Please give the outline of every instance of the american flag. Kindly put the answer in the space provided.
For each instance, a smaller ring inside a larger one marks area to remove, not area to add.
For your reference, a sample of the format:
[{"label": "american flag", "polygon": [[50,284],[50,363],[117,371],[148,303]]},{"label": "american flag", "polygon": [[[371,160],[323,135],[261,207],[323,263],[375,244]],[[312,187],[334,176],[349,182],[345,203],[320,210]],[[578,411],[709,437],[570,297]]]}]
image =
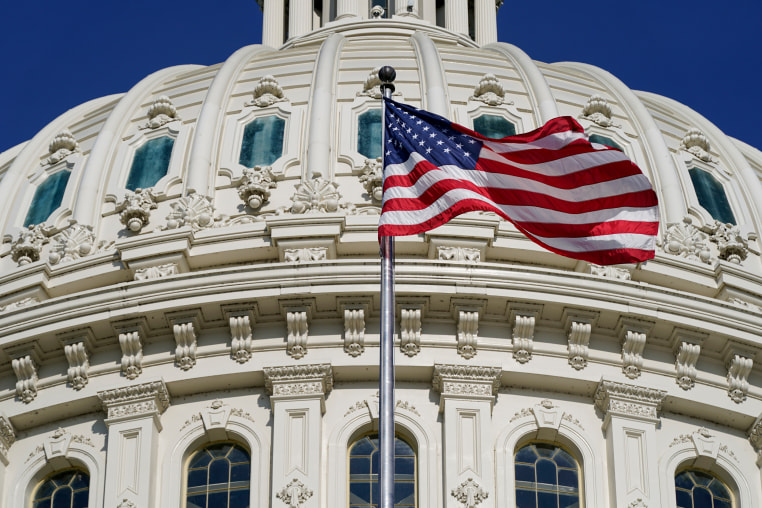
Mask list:
[{"label": "american flag", "polygon": [[583,128],[571,117],[556,117],[537,130],[500,139],[488,138],[437,115],[385,98],[384,189],[378,236],[412,235],[430,230],[465,212],[481,210],[494,212],[512,223],[530,239],[552,252],[602,265],[639,262],[653,258],[659,221],[657,197],[645,175],[621,151],[588,141]]}]

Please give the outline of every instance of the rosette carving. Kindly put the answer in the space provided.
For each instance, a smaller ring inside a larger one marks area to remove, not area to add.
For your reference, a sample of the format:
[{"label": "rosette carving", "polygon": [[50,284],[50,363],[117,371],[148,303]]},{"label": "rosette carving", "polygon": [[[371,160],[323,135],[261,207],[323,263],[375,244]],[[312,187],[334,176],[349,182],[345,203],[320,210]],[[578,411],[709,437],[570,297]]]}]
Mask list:
[{"label": "rosette carving", "polygon": [[134,191],[126,191],[123,201],[117,206],[116,210],[120,212],[120,222],[127,227],[130,231],[139,232],[149,221],[150,215],[150,211],[157,208],[156,200],[150,189],[138,189]]},{"label": "rosette carving", "polygon": [[212,227],[214,223],[214,208],[210,198],[194,193],[192,193],[187,196],[181,198],[176,202],[171,205],[172,210],[166,218],[166,229],[174,229],[185,226],[190,226],[193,230],[197,230]]},{"label": "rosette carving", "polygon": [[708,242],[708,236],[692,225],[692,218],[686,217],[682,223],[677,223],[669,225],[662,241],[661,246],[665,252],[674,255],[683,257],[690,260],[697,261],[708,264],[712,262],[712,257]]},{"label": "rosette carving", "polygon": [[337,189],[337,184],[320,178],[317,178],[303,182],[296,186],[296,192],[292,198],[293,203],[291,208],[291,212],[296,214],[321,212],[328,213],[336,212],[340,207],[339,201],[341,196]]},{"label": "rosette carving", "polygon": [[55,264],[62,262],[72,261],[88,255],[96,251],[95,240],[92,227],[74,223],[51,238],[51,247],[49,257],[50,264]]},{"label": "rosette carving", "polygon": [[270,190],[277,186],[270,166],[256,166],[253,168],[244,168],[242,177],[239,182],[238,193],[240,198],[253,210],[258,210],[270,197]]}]

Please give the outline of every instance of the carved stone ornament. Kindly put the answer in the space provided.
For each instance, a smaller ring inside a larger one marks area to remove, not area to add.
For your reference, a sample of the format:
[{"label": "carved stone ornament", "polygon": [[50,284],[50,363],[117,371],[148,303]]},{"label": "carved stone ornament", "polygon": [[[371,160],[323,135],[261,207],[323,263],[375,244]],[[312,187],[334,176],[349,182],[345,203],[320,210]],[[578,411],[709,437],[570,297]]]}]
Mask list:
[{"label": "carved stone ornament", "polygon": [[178,367],[183,370],[188,370],[196,364],[196,360],[197,340],[193,322],[177,322],[173,324],[173,332],[176,343],[175,356],[175,362]]},{"label": "carved stone ornament", "polygon": [[582,118],[586,119],[596,124],[606,128],[615,126],[612,120],[612,110],[607,100],[603,97],[599,95],[594,95],[589,98],[582,111]]},{"label": "carved stone ornament", "polygon": [[148,119],[146,123],[140,125],[138,129],[156,129],[176,120],[180,120],[180,118],[177,114],[177,111],[171,100],[166,96],[159,96],[150,106],[147,113]]},{"label": "carved stone ornament", "polygon": [[602,380],[599,384],[594,397],[595,406],[607,416],[619,416],[634,417],[654,421],[658,420],[658,412],[660,411],[667,392],[665,391],[611,381]]},{"label": "carved stone ornament", "polygon": [[736,264],[740,264],[745,260],[749,253],[748,244],[748,239],[743,237],[738,226],[732,224],[719,222],[715,220],[714,223],[704,226],[702,230],[710,235],[709,240],[717,245],[719,252],[719,258]]},{"label": "carved stone ornament", "polygon": [[697,158],[705,162],[719,162],[716,158],[709,153],[711,149],[708,139],[703,133],[703,132],[696,128],[689,129],[681,140],[680,149],[688,152]]},{"label": "carved stone ornament", "polygon": [[[492,401],[497,393],[501,383],[502,368],[493,367],[462,365],[435,364],[432,385],[433,389],[439,392],[443,396],[455,396],[461,398],[488,399]],[[443,405],[440,400],[440,408],[443,409]]]},{"label": "carved stone ornament", "polygon": [[300,508],[309,498],[313,496],[313,491],[296,478],[295,478],[284,487],[276,493],[276,497],[285,503],[290,508]]},{"label": "carved stone ornament", "polygon": [[661,246],[666,253],[682,257],[691,260],[709,264],[712,262],[712,257],[708,242],[708,236],[693,225],[691,217],[686,217],[682,223],[675,223],[668,226],[663,239],[660,243]]},{"label": "carved stone ornament", "polygon": [[67,344],[64,347],[65,355],[69,365],[67,372],[67,377],[68,381],[75,390],[80,390],[86,386],[88,382],[88,374],[89,366],[88,352],[84,341]]},{"label": "carved stone ornament", "polygon": [[365,164],[362,170],[362,174],[359,179],[373,202],[378,203],[382,202],[383,192],[382,184],[383,180],[383,174],[382,158],[380,157],[375,159],[366,159]]},{"label": "carved stone ornament", "polygon": [[169,407],[170,401],[168,391],[163,381],[151,382],[102,391],[97,393],[109,420],[138,418],[148,416],[158,417]]},{"label": "carved stone ornament", "polygon": [[53,138],[49,145],[49,156],[42,160],[42,165],[52,165],[58,163],[72,153],[79,151],[79,145],[70,130],[64,129]]},{"label": "carved stone ornament", "polygon": [[214,207],[210,198],[194,193],[188,195],[171,204],[172,211],[166,218],[165,229],[174,229],[185,226],[189,226],[194,230],[198,230],[206,228],[213,227],[214,221]]},{"label": "carved stone ornament", "polygon": [[256,166],[253,168],[244,168],[242,177],[239,181],[238,192],[239,196],[247,206],[254,210],[258,210],[269,198],[271,194],[270,189],[276,188],[277,184],[271,170],[271,166]]},{"label": "carved stone ornament", "polygon": [[334,182],[330,182],[321,178],[317,178],[311,180],[305,181],[296,186],[296,192],[292,198],[292,203],[291,212],[296,214],[311,213],[332,213],[337,211],[341,207],[339,202],[341,195],[337,190],[338,186]]},{"label": "carved stone ornament", "polygon": [[364,353],[365,312],[364,308],[344,308],[344,350],[349,356],[356,357]]},{"label": "carved stone ornament", "polygon": [[284,249],[284,261],[286,262],[297,263],[315,261],[323,261],[327,259],[328,248],[324,247],[306,247],[308,248]]},{"label": "carved stone ornament", "polygon": [[17,239],[11,244],[11,255],[13,260],[20,266],[22,266],[39,260],[43,245],[49,242],[48,238],[43,229],[44,225],[32,225],[28,228],[22,228]]},{"label": "carved stone ornament", "polygon": [[581,370],[587,365],[587,361],[589,354],[589,350],[588,346],[591,334],[592,324],[585,322],[572,321],[568,334],[568,361],[571,366],[577,370]]},{"label": "carved stone ornament", "polygon": [[[357,411],[367,410],[372,421],[378,419],[379,411],[379,394],[377,391],[374,396],[357,402],[348,408],[348,409],[344,415],[345,417]],[[420,417],[420,413],[414,405],[408,401],[397,399],[395,403],[395,412],[402,410],[412,413]]]},{"label": "carved stone ornament", "polygon": [[37,394],[37,385],[38,381],[37,366],[30,354],[18,357],[12,359],[11,366],[17,378],[16,387],[16,395],[21,401],[28,404],[36,398]]},{"label": "carved stone ornament", "polygon": [[0,313],[14,310],[32,305],[40,302],[36,297],[27,297],[0,307]]},{"label": "carved stone ornament", "polygon": [[16,440],[15,432],[11,423],[4,415],[0,415],[0,455],[7,456],[9,449]]},{"label": "carved stone ornament", "polygon": [[758,453],[760,458],[762,458],[762,416],[757,418],[754,424],[749,428],[748,432],[748,436],[751,443],[754,448]]},{"label": "carved stone ornament", "polygon": [[627,508],[648,508],[647,504],[641,499],[643,498],[637,498],[630,503]]},{"label": "carved stone ornament", "polygon": [[676,383],[684,390],[689,390],[694,386],[697,373],[696,364],[700,355],[701,345],[683,341],[678,348],[676,355]]},{"label": "carved stone ornament", "polygon": [[524,315],[516,314],[513,332],[513,358],[520,363],[526,363],[532,358],[533,344],[533,337],[536,315]]},{"label": "carved stone ornament", "polygon": [[303,357],[307,354],[308,326],[308,319],[306,311],[289,311],[287,314],[287,354],[295,359],[299,359]]},{"label": "carved stone ornament", "polygon": [[253,338],[251,326],[251,318],[249,313],[236,313],[229,316],[229,323],[231,335],[231,356],[237,362],[242,364],[247,362],[252,357],[253,343]]},{"label": "carved stone ornament", "polygon": [[125,498],[123,498],[123,500],[118,504],[116,508],[137,508],[135,504]]},{"label": "carved stone ornament", "polygon": [[[355,93],[357,97],[364,96],[376,99],[382,99],[383,95],[380,89],[381,81],[378,75],[378,73],[381,67],[377,67],[372,70],[363,83],[363,91]],[[401,92],[396,91],[391,95],[396,96],[401,95]]]},{"label": "carved stone ornament", "polygon": [[122,352],[121,367],[122,374],[128,379],[136,379],[142,372],[142,364],[143,358],[141,338],[139,329],[130,329],[121,331],[118,336],[119,344]]},{"label": "carved stone ornament", "polygon": [[415,308],[401,308],[400,333],[400,350],[409,357],[413,357],[420,352],[420,347],[422,330],[421,317],[422,310],[419,306]]},{"label": "carved stone ornament", "polygon": [[165,264],[135,269],[134,280],[138,281],[156,279],[178,274],[179,272],[179,267],[177,263],[169,263]]},{"label": "carved stone ornament", "polygon": [[95,237],[91,226],[74,223],[51,238],[51,244],[49,256],[49,262],[54,265],[63,262],[76,260],[96,252],[98,249],[95,245]]},{"label": "carved stone ornament", "polygon": [[631,274],[629,270],[609,265],[604,266],[590,263],[588,266],[590,274],[608,278],[618,280],[631,280]]},{"label": "carved stone ornament", "polygon": [[475,248],[471,248],[454,246],[437,246],[437,259],[441,261],[454,261],[470,263],[480,263],[481,250]]},{"label": "carved stone ornament", "polygon": [[244,105],[249,106],[253,106],[261,108],[267,107],[279,102],[283,102],[288,101],[284,94],[283,90],[275,78],[271,75],[266,75],[259,80],[253,91],[253,99],[249,101]]},{"label": "carved stone ornament", "polygon": [[311,364],[305,365],[278,367],[265,367],[263,370],[265,378],[265,387],[272,396],[286,397],[323,396],[330,392],[333,386],[333,373],[330,364]]},{"label": "carved stone ornament", "polygon": [[469,100],[479,101],[489,106],[497,106],[505,104],[513,104],[513,101],[504,99],[507,93],[502,84],[494,74],[486,73],[480,80]]},{"label": "carved stone ornament", "polygon": [[466,359],[472,359],[477,353],[477,337],[478,331],[479,313],[475,311],[467,311],[461,310],[458,313],[457,338],[457,350],[460,355]]},{"label": "carved stone ornament", "polygon": [[157,208],[156,198],[152,193],[150,189],[138,189],[134,191],[126,190],[123,201],[117,205],[116,210],[120,212],[120,222],[133,232],[140,232],[145,225],[149,223],[150,211]]},{"label": "carved stone ornament", "polygon": [[728,367],[728,373],[727,377],[728,383],[728,395],[735,403],[741,403],[746,400],[749,387],[748,378],[753,366],[753,359],[736,354],[729,360]]},{"label": "carved stone ornament", "polygon": [[463,504],[463,508],[474,508],[485,499],[488,497],[488,493],[481,488],[472,478],[469,478],[451,491],[451,495],[458,501]]},{"label": "carved stone ornament", "polygon": [[622,350],[622,371],[629,379],[635,379],[640,376],[643,360],[642,356],[646,342],[646,333],[632,330],[626,330]]}]

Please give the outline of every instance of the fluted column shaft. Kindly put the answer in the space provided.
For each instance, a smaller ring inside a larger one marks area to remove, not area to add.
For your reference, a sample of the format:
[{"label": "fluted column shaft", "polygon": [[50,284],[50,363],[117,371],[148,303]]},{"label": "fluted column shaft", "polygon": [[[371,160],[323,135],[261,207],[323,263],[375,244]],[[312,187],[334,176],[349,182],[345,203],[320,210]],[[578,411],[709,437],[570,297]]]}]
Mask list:
[{"label": "fluted column shaft", "polygon": [[312,28],[312,22],[313,12],[311,0],[289,0],[289,39],[307,34]]},{"label": "fluted column shaft", "polygon": [[469,30],[468,23],[468,0],[450,0],[445,3],[445,24],[447,29],[454,32],[466,35],[468,35]]},{"label": "fluted column shaft", "polygon": [[480,45],[484,45],[497,42],[497,8],[494,0],[475,0],[474,5],[475,41]]},{"label": "fluted column shaft", "polygon": [[355,11],[355,0],[337,0],[336,20],[341,19],[349,17],[356,17],[357,15]]},{"label": "fluted column shaft", "polygon": [[262,40],[263,44],[274,48],[278,48],[284,43],[284,15],[285,13],[284,0],[265,0],[263,12],[263,33]]}]

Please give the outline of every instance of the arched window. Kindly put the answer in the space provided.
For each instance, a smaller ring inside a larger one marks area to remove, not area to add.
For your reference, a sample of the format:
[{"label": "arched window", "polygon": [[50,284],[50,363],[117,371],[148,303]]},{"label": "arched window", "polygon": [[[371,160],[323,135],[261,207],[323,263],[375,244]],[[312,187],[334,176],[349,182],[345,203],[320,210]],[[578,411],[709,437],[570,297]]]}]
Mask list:
[{"label": "arched window", "polygon": [[516,508],[542,508],[546,507],[575,508],[580,507],[580,470],[577,460],[570,454],[555,444],[539,443],[531,443],[520,448],[515,455],[516,504]]},{"label": "arched window", "polygon": [[24,226],[36,225],[45,222],[50,216],[61,204],[68,180],[70,176],[70,171],[60,171],[49,176],[42,184],[38,186],[34,194],[30,208],[24,221]]},{"label": "arched window", "polygon": [[713,175],[706,171],[694,167],[689,169],[690,177],[700,205],[715,219],[723,223],[735,224],[735,219],[728,200],[722,185]]},{"label": "arched window", "polygon": [[[379,485],[378,481],[380,464],[379,459],[379,439],[378,434],[365,436],[354,442],[349,449],[349,508],[370,508],[379,506]],[[416,457],[412,447],[402,439],[395,437],[395,459],[394,506],[400,508],[416,506]]]},{"label": "arched window", "polygon": [[358,115],[358,129],[357,136],[358,142],[357,151],[369,159],[374,159],[382,156],[382,134],[381,109],[371,109]]},{"label": "arched window", "polygon": [[623,151],[622,147],[610,138],[601,135],[595,134],[591,134],[589,137],[589,142],[594,143],[601,144],[618,150]]},{"label": "arched window", "polygon": [[271,165],[282,156],[284,142],[285,120],[275,115],[260,117],[247,124],[244,130],[239,162],[243,166],[251,168],[255,166],[266,166]]},{"label": "arched window", "polygon": [[709,473],[697,470],[685,470],[675,475],[676,502],[678,508],[733,508],[732,500],[730,492],[726,485],[720,479]]},{"label": "arched window", "polygon": [[89,504],[89,488],[90,478],[86,472],[76,469],[72,469],[54,473],[44,480],[34,493],[32,504],[32,508],[87,508]]},{"label": "arched window", "polygon": [[475,131],[484,136],[497,139],[509,136],[516,135],[516,130],[514,124],[501,116],[484,114],[478,117],[473,120],[474,131]]},{"label": "arched window", "polygon": [[174,139],[168,136],[161,137],[149,140],[137,149],[134,156],[127,181],[126,188],[133,191],[139,188],[144,189],[153,187],[159,180],[167,174],[173,147]]},{"label": "arched window", "polygon": [[210,444],[195,452],[190,458],[188,465],[186,495],[186,508],[238,507],[249,508],[251,467],[250,454],[238,444],[228,442]]}]

